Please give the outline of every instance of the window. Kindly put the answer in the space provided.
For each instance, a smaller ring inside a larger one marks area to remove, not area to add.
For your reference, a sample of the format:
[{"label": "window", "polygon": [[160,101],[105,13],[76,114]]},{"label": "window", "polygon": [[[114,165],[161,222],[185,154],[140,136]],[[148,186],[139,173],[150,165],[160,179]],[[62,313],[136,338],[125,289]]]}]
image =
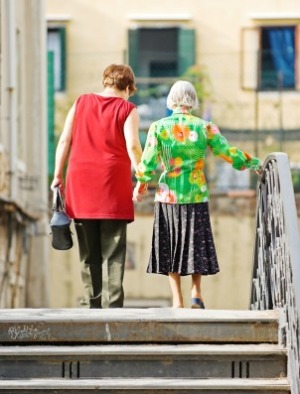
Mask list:
[{"label": "window", "polygon": [[294,90],[297,88],[298,61],[297,39],[298,31],[298,26],[277,26],[271,27],[247,28],[242,30],[241,67],[241,84],[243,89],[255,89],[263,91]]},{"label": "window", "polygon": [[184,73],[188,67],[195,64],[195,47],[194,30],[177,28],[139,28],[141,29],[129,30],[129,63],[132,67],[137,77],[176,77]]},{"label": "window", "polygon": [[64,27],[49,27],[48,29],[47,40],[47,46],[48,52],[53,52],[54,58],[54,83],[55,91],[64,91],[66,87],[66,48],[65,31]]},{"label": "window", "polygon": [[295,89],[295,27],[269,27],[261,29],[261,67],[260,90],[276,90]]},{"label": "window", "polygon": [[128,61],[137,77],[138,93],[133,97],[133,101],[137,104],[141,120],[141,127],[146,129],[151,121],[158,119],[167,115],[168,111],[166,107],[166,98],[171,84],[191,66],[195,64],[195,37],[194,30],[175,27],[166,27],[161,28],[141,28],[129,30],[128,42],[129,41]]},{"label": "window", "polygon": [[146,77],[178,76],[178,60],[177,56],[178,48],[178,29],[174,28],[159,29],[143,28],[138,30],[138,40],[136,48],[130,48],[135,51],[136,61],[136,77]]}]

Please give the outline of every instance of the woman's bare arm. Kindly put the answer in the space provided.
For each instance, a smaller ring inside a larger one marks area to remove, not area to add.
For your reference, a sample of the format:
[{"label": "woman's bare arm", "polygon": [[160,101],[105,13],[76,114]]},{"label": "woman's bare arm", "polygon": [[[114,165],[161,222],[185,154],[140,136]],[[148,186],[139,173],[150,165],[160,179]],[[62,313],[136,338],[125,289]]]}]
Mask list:
[{"label": "woman's bare arm", "polygon": [[136,108],[134,108],[129,115],[126,120],[124,126],[124,134],[126,142],[127,151],[135,171],[137,171],[138,165],[141,159],[142,149],[139,138],[139,116]]},{"label": "woman's bare arm", "polygon": [[55,186],[63,185],[63,169],[70,150],[72,135],[73,124],[75,112],[76,105],[74,103],[67,115],[63,131],[59,139],[56,151],[55,162],[55,166],[54,177],[51,186],[52,191]]}]

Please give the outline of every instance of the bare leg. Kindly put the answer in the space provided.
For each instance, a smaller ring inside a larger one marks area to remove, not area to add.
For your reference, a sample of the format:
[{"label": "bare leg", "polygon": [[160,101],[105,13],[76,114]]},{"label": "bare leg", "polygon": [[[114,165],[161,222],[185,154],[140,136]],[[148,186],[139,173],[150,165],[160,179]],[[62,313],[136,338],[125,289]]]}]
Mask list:
[{"label": "bare leg", "polygon": [[183,299],[181,289],[181,279],[179,274],[170,272],[169,275],[169,279],[172,292],[173,300],[173,308],[182,308],[184,307],[183,303]]},{"label": "bare leg", "polygon": [[203,299],[201,293],[201,274],[192,274],[192,280],[191,297],[194,298],[199,298],[203,303]]}]

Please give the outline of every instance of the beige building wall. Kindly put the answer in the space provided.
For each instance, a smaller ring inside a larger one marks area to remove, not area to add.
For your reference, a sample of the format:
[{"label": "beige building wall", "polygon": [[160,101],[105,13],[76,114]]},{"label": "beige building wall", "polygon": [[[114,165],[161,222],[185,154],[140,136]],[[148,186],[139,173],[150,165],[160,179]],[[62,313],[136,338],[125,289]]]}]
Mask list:
[{"label": "beige building wall", "polygon": [[[101,0],[47,0],[46,14],[48,26],[65,26],[67,33],[67,91],[56,94],[56,134],[60,134],[67,110],[80,93],[100,91],[102,70],[110,63],[127,62],[128,44],[128,29],[140,27],[181,27],[194,28],[196,32],[196,62],[206,70],[211,80],[212,94],[205,104],[211,108],[213,120],[221,127],[236,129],[252,129],[256,127],[271,130],[281,127],[288,129],[300,128],[300,120],[298,113],[300,98],[298,91],[279,94],[275,92],[255,94],[253,90],[246,91],[241,88],[242,70],[241,61],[242,41],[242,29],[270,25],[300,25],[300,4],[298,0],[211,0],[207,1],[191,0],[184,2],[177,0],[112,0],[108,3]],[[254,239],[254,211],[252,202],[252,209],[236,217],[236,211],[224,214],[212,208],[212,223],[220,264],[221,272],[215,276],[203,278],[203,292],[207,308],[226,309],[238,309],[247,308],[249,303],[252,252]],[[139,299],[143,305],[163,305],[170,303],[169,278],[158,275],[145,274],[151,243],[152,227],[152,215],[136,215],[135,222],[128,226],[128,243],[134,263],[134,269],[126,269],[124,285],[127,305],[134,305],[134,300]],[[82,292],[82,287],[79,270],[78,252],[76,247],[67,252],[51,251],[51,307],[76,307]],[[262,160],[268,152],[279,150],[270,138],[261,144],[259,153]],[[299,161],[297,144],[285,144],[293,160]],[[189,302],[190,278],[183,278],[184,293],[187,307]],[[244,79],[251,84],[256,71],[253,65],[245,71]],[[251,56],[248,65],[252,63],[256,47],[251,39],[247,47]],[[255,147],[244,141],[239,147],[254,152]],[[259,102],[259,114],[255,112],[257,98]]]},{"label": "beige building wall", "polygon": [[[184,2],[177,0],[152,1],[140,0],[111,0],[108,7],[106,2],[97,0],[63,0],[47,0],[47,18],[50,25],[62,23],[67,27],[67,90],[65,95],[61,95],[58,99],[64,116],[66,109],[80,93],[100,90],[101,72],[109,64],[115,62],[123,62],[127,60],[128,40],[127,33],[129,28],[144,27],[181,26],[196,29],[196,63],[208,71],[212,87],[212,94],[208,103],[210,107],[214,121],[222,127],[237,129],[252,129],[256,127],[270,129],[281,127],[291,129],[299,127],[300,122],[296,112],[300,102],[299,92],[285,92],[281,96],[275,92],[259,93],[259,112],[257,121],[255,111],[255,92],[241,89],[241,80],[247,81],[247,87],[255,77],[256,69],[253,62],[257,48],[256,36],[242,40],[242,29],[260,26],[300,25],[300,3],[296,0],[249,0],[241,2],[240,0],[215,0],[207,1],[191,0]],[[241,55],[243,50],[246,62],[242,68]],[[57,120],[58,127],[62,128],[63,116]],[[297,66],[299,74],[300,62]],[[280,106],[282,114],[278,111]]]}]

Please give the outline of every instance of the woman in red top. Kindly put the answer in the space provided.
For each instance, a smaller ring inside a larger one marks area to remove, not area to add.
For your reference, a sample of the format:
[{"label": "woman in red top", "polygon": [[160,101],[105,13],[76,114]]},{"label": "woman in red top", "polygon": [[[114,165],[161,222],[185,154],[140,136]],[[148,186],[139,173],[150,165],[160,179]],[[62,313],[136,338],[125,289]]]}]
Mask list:
[{"label": "woman in red top", "polygon": [[122,283],[123,279],[126,248],[126,233],[127,223],[134,220],[134,214],[132,198],[131,163],[136,171],[142,151],[138,135],[139,118],[135,105],[129,102],[128,98],[135,93],[136,89],[134,74],[130,66],[113,64],[106,68],[103,74],[103,82],[104,90],[100,93],[84,94],[78,98],[68,113],[63,131],[57,145],[55,171],[51,189],[58,185],[63,186],[63,167],[69,155],[66,179],[66,210],[70,217],[74,219],[82,267],[82,276],[85,292],[85,298],[82,303],[91,308],[114,307],[122,307],[124,297]]}]

